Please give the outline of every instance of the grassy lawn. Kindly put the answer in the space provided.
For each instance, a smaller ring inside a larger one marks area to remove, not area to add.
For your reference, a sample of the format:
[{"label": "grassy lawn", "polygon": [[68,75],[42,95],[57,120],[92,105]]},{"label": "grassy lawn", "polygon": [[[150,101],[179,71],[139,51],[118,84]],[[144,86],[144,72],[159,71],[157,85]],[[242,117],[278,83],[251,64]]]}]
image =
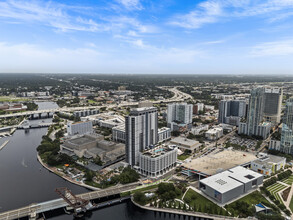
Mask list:
[{"label": "grassy lawn", "polygon": [[293,175],[290,176],[290,177],[282,181],[283,182],[289,185],[291,185],[293,182]]},{"label": "grassy lawn", "polygon": [[[237,201],[241,201],[245,202],[249,204],[254,204],[252,205],[258,204],[262,202],[268,202],[268,201],[259,191],[255,191],[238,200]],[[236,201],[234,202],[230,204],[232,204],[236,202]]]},{"label": "grassy lawn", "polygon": [[184,160],[188,158],[189,157],[191,156],[188,154],[183,154],[181,155],[180,155],[177,157],[178,159],[183,161]]},{"label": "grassy lawn", "polygon": [[238,216],[239,214],[238,210],[234,208],[237,207],[236,203],[243,202],[247,203],[250,207],[251,207],[257,204],[262,203],[268,204],[269,203],[267,199],[258,191],[255,191],[238,200],[233,202],[226,206],[225,206],[229,212],[234,213],[234,216]]},{"label": "grassy lawn", "polygon": [[203,196],[191,189],[188,189],[183,199],[186,203],[187,203],[193,208],[195,207],[197,212],[204,212],[212,214],[219,214],[223,215],[225,212],[225,210],[224,210],[216,204],[212,202]]},{"label": "grassy lawn", "polygon": [[93,100],[88,100],[88,103],[91,104],[96,104],[97,102]]},{"label": "grassy lawn", "polygon": [[84,181],[85,184],[95,187],[100,188],[101,187],[100,184],[97,183],[93,181]]},{"label": "grassy lawn", "polygon": [[120,195],[122,196],[126,196],[132,194],[136,192],[141,192],[157,188],[159,186],[157,185],[151,185],[149,186],[145,186],[147,187],[140,188],[130,191],[121,193]]},{"label": "grassy lawn", "polygon": [[270,191],[271,194],[275,196],[274,197],[282,203],[282,200],[278,193],[280,191],[288,187],[286,186],[285,186],[279,183],[276,183],[266,189],[269,191]]},{"label": "grassy lawn", "polygon": [[290,205],[289,206],[291,211],[293,212],[293,198],[292,196],[290,203]]}]

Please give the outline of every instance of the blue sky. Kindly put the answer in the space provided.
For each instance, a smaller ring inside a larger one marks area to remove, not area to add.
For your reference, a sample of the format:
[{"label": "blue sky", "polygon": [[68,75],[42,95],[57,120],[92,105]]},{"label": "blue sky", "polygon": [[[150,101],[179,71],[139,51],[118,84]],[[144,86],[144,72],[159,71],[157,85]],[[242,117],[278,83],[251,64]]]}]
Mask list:
[{"label": "blue sky", "polygon": [[293,74],[293,0],[140,0],[73,0],[53,1],[31,0],[0,0],[0,72],[84,73],[120,73],[207,74]]}]

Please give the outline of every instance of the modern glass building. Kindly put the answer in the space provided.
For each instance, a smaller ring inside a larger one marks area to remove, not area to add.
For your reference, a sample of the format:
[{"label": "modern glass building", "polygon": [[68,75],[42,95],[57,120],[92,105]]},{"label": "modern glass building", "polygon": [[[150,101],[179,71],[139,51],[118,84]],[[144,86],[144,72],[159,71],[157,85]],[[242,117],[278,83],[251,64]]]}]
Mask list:
[{"label": "modern glass building", "polygon": [[264,121],[269,122],[270,122],[273,124],[278,124],[280,123],[281,113],[281,109],[283,94],[283,90],[282,88],[274,87],[266,87],[265,90],[265,100],[264,113],[263,118],[264,116]]},{"label": "modern glass building", "polygon": [[245,117],[246,115],[246,101],[244,100],[221,100],[219,104],[219,111],[218,122],[221,123],[236,125],[238,126],[241,118]]},{"label": "modern glass building", "polygon": [[280,151],[285,152],[283,153],[293,154],[293,131],[292,133],[293,127],[293,98],[291,98],[287,101],[286,106],[283,121],[282,131],[281,136]]},{"label": "modern glass building", "polygon": [[258,88],[252,89],[248,107],[247,118],[246,122],[240,122],[239,126],[239,130],[238,133],[241,134],[245,134],[251,136],[260,136],[264,139],[265,139],[269,136],[271,125],[271,123],[263,121],[264,112],[265,104],[265,89],[264,87],[260,87]]},{"label": "modern glass building", "polygon": [[192,104],[182,103],[171,103],[173,104],[168,104],[167,111],[167,119],[168,127],[170,127],[172,131],[173,129],[173,124],[181,124],[188,125],[192,123],[193,107],[193,105]]}]

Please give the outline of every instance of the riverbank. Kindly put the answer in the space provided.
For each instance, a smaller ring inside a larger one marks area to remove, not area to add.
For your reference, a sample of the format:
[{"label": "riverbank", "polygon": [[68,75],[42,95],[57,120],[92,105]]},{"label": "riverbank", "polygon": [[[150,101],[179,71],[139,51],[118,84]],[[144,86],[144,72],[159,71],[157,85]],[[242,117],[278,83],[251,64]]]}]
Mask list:
[{"label": "riverbank", "polygon": [[221,216],[204,213],[198,212],[187,211],[176,209],[164,208],[160,208],[147,206],[143,206],[135,202],[132,196],[131,200],[134,205],[142,209],[149,210],[147,211],[160,212],[167,213],[177,215],[181,215],[194,217],[198,217],[206,219],[220,220],[229,219],[241,219],[245,220],[242,218],[237,218],[226,216]]},{"label": "riverbank", "polygon": [[85,184],[77,181],[72,180],[72,179],[67,177],[62,173],[58,172],[57,168],[53,167],[51,167],[42,161],[42,160],[38,153],[37,155],[37,159],[44,168],[53,173],[57,175],[65,180],[70,182],[79,186],[85,187],[85,188],[96,191],[100,190],[102,189],[91,186]]},{"label": "riverbank", "polygon": [[[53,173],[67,181],[73,184],[89,189],[95,191],[101,191],[106,189],[101,189],[96,187],[90,186],[86,184],[76,181],[72,180],[71,178],[67,177],[62,173],[59,172],[56,167],[51,167],[42,161],[42,160],[38,153],[37,155],[37,159],[42,166],[49,171]],[[127,190],[123,191],[126,192],[137,189],[140,189],[139,184],[138,182],[133,182],[135,183],[131,183],[123,185],[124,186],[127,188],[127,187],[131,187],[135,186],[137,187],[129,190]],[[106,188],[109,189],[115,189],[116,187],[120,187],[117,185],[114,186]],[[140,188],[144,188],[143,186]]]}]

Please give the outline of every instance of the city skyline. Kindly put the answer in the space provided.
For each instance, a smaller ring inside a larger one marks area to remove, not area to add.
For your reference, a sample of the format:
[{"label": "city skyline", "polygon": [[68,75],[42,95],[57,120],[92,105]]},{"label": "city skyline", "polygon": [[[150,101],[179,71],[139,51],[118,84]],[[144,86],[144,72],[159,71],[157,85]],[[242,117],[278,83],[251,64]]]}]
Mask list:
[{"label": "city skyline", "polygon": [[162,1],[122,0],[91,2],[93,1],[49,1],[32,1],[6,0],[0,2],[0,24],[1,28],[0,45],[0,72],[7,73],[15,72],[36,73],[108,73],[185,74],[292,74],[293,43],[292,32],[293,0],[242,1],[236,0],[225,1],[221,0],[187,1],[183,4],[179,1]]}]

